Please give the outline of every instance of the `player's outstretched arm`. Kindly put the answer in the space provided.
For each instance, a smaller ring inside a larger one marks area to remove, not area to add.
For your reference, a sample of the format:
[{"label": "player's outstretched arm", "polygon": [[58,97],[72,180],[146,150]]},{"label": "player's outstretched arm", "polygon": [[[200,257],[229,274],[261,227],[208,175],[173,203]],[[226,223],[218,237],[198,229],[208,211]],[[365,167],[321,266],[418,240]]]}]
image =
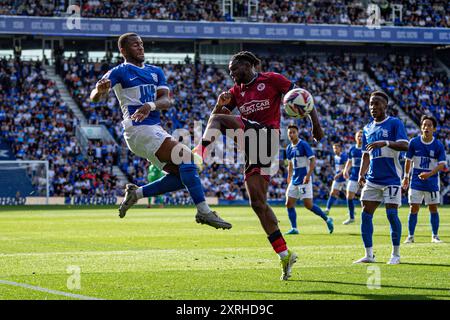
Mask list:
[{"label": "player's outstretched arm", "polygon": [[316,142],[318,142],[324,137],[324,133],[319,121],[318,114],[316,108],[315,109],[314,107],[309,116],[311,120],[313,128],[312,127],[313,134],[313,138],[314,138]]},{"label": "player's outstretched arm", "polygon": [[106,99],[107,96],[111,87],[111,81],[108,79],[102,79],[97,82],[96,86],[92,91],[90,95],[90,98],[92,102],[98,102],[102,100]]}]

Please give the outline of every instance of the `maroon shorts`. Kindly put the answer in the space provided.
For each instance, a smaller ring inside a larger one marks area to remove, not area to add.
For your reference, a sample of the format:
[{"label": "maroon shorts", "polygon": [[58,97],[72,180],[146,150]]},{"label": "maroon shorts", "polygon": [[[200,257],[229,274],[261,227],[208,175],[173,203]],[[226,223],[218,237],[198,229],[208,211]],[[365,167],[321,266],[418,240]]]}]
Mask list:
[{"label": "maroon shorts", "polygon": [[[242,128],[244,131],[245,165],[244,170],[245,180],[254,175],[261,175],[265,180],[269,182],[271,177],[270,172],[274,156],[278,157],[278,153],[279,149],[278,142],[279,131],[254,121],[249,120],[241,117],[238,117],[242,124]],[[276,141],[276,146],[271,144],[273,134],[277,134]],[[255,134],[249,134],[248,130],[254,130]]]}]

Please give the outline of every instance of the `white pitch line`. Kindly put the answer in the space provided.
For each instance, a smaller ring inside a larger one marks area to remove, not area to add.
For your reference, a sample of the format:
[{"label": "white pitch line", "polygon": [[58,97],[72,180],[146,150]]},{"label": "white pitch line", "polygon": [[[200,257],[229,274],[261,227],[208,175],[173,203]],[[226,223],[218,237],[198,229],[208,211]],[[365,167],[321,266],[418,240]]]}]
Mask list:
[{"label": "white pitch line", "polygon": [[0,284],[11,285],[11,286],[20,287],[27,289],[44,292],[56,295],[64,296],[66,297],[84,300],[105,300],[97,298],[81,295],[55,290],[45,288],[31,285],[14,282],[12,281],[0,280]]}]

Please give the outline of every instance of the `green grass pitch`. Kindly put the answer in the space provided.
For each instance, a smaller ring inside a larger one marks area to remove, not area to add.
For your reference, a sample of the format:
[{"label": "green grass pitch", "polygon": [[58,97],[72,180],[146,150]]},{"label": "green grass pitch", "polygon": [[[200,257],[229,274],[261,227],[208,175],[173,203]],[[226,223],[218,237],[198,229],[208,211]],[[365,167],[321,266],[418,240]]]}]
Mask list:
[{"label": "green grass pitch", "polygon": [[[416,233],[416,244],[401,246],[402,265],[386,266],[391,250],[389,225],[384,209],[378,209],[374,219],[374,249],[377,261],[370,270],[367,265],[352,265],[352,261],[363,256],[364,252],[359,230],[359,213],[356,224],[345,226],[341,223],[346,217],[346,208],[336,207],[330,213],[335,221],[335,233],[329,235],[325,224],[319,217],[301,207],[297,208],[300,236],[286,236],[289,247],[297,252],[299,256],[290,281],[284,282],[279,280],[280,273],[278,259],[267,240],[257,219],[249,207],[224,207],[216,208],[222,217],[233,224],[233,229],[227,231],[196,224],[194,220],[195,208],[132,208],[125,219],[118,219],[117,208],[93,207],[23,207],[0,209],[0,299],[72,299],[67,296],[6,284],[6,281],[102,299],[450,299],[450,208],[440,208],[440,236],[445,243],[432,245],[428,211],[421,208]],[[80,289],[69,289],[67,283],[71,275],[67,270],[70,265],[80,267]],[[280,206],[275,209],[282,231],[287,231],[289,225],[286,210]],[[407,207],[403,206],[399,212],[403,226],[402,243],[407,233]],[[378,289],[373,279],[378,274],[380,280]]]}]

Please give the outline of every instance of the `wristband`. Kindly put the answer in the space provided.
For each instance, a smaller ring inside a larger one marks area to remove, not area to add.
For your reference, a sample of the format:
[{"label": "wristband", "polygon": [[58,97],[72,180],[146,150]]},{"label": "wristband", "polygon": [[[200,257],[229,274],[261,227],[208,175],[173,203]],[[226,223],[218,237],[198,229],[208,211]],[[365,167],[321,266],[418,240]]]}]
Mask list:
[{"label": "wristband", "polygon": [[390,145],[390,141],[386,140],[385,143],[386,141],[386,147],[389,147]]},{"label": "wristband", "polygon": [[156,110],[156,104],[153,102],[148,102],[149,106],[150,106],[150,110],[151,112]]}]

